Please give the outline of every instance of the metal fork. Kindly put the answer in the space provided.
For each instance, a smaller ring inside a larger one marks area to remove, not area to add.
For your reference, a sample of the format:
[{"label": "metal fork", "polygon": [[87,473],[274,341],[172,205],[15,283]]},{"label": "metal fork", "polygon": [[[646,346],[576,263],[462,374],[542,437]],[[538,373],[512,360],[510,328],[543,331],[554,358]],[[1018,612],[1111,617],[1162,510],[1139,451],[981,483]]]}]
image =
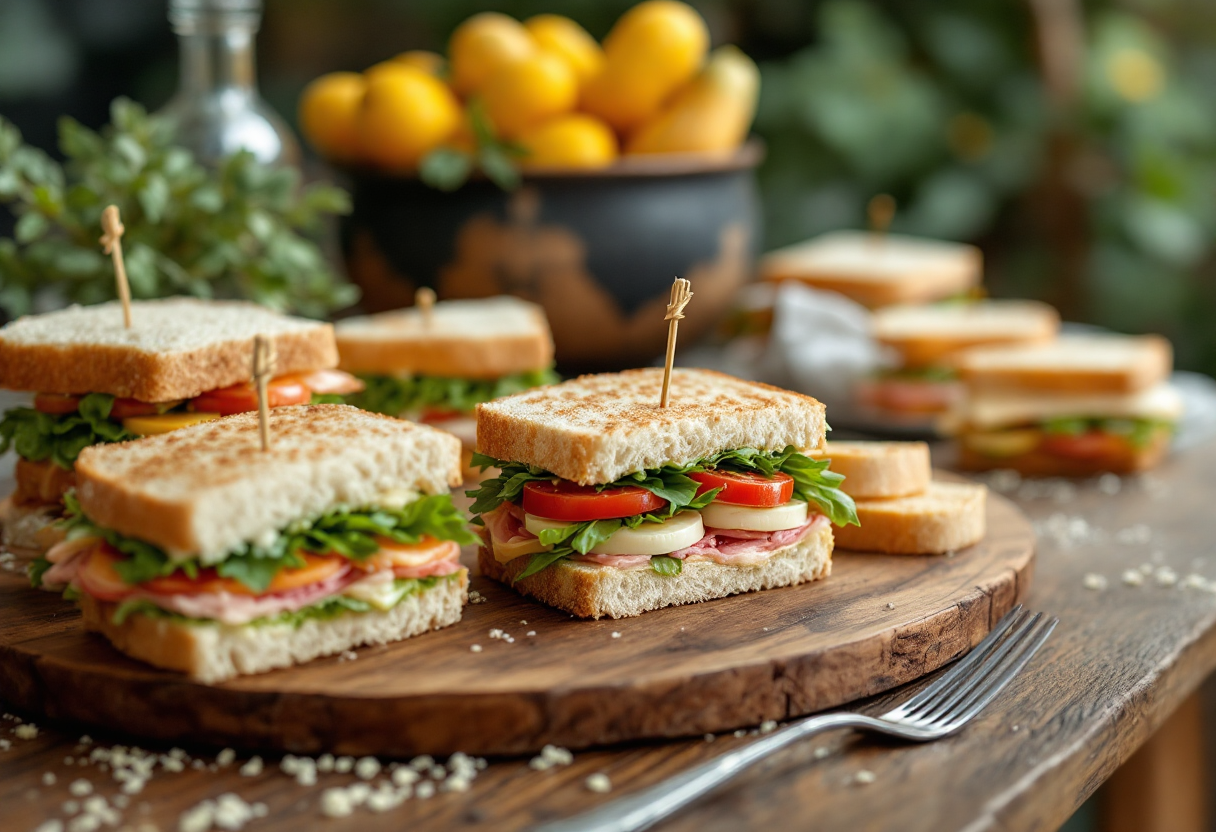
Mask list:
[{"label": "metal fork", "polygon": [[1048,638],[1059,620],[1039,613],[1031,615],[1018,605],[1001,619],[991,633],[949,671],[902,704],[877,717],[844,711],[800,719],[758,740],[637,793],[612,802],[583,815],[539,826],[533,832],[636,832],[649,827],[719,787],[756,762],[793,743],[830,729],[847,728],[872,731],[911,741],[924,742],[946,737],[960,730],[1007,685]]}]

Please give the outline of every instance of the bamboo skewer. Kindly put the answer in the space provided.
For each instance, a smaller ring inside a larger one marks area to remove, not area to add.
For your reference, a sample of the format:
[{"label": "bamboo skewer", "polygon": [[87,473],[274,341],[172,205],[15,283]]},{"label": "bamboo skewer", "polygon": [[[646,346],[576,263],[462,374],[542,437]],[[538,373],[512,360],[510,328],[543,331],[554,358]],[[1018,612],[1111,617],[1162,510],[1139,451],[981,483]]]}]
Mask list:
[{"label": "bamboo skewer", "polygon": [[436,294],[433,289],[426,287],[420,287],[415,294],[415,305],[419,308],[421,315],[424,328],[429,329],[433,328],[434,312],[434,306],[436,302]]},{"label": "bamboo skewer", "polygon": [[253,376],[257,393],[260,442],[262,451],[269,451],[270,447],[268,385],[276,359],[273,342],[264,335],[256,335],[254,339],[253,364]]},{"label": "bamboo skewer", "polygon": [[103,211],[101,218],[103,233],[100,240],[104,253],[112,255],[118,296],[122,304],[125,328],[130,329],[132,325],[132,319],[130,293],[123,255],[121,239],[125,229],[121,221],[118,206],[109,204]]},{"label": "bamboo skewer", "polygon": [[867,206],[867,216],[871,232],[883,238],[887,233],[892,222],[896,211],[896,204],[894,199],[890,194],[880,193],[871,198]]},{"label": "bamboo skewer", "polygon": [[669,325],[663,382],[661,395],[660,408],[666,408],[669,403],[669,391],[677,338],[678,322],[685,317],[683,313],[693,295],[688,279],[676,278],[673,284],[665,318]]}]

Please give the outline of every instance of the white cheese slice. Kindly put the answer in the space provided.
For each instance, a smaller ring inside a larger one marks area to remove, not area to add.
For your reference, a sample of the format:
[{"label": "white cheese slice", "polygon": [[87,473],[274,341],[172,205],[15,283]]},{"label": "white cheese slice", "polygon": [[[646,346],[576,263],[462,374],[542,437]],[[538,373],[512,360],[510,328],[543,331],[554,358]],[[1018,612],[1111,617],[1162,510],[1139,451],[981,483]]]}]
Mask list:
[{"label": "white cheese slice", "polygon": [[[700,514],[695,511],[684,511],[662,523],[643,522],[637,529],[622,528],[590,550],[595,554],[618,555],[664,555],[695,544],[704,537],[704,525]],[[528,514],[525,518],[525,526],[531,533],[539,535],[544,529],[559,528],[571,525],[570,521],[562,521],[539,517]]]},{"label": "white cheese slice", "polygon": [[701,510],[703,522],[711,528],[771,532],[797,528],[806,523],[808,516],[808,506],[805,501],[792,500],[782,505],[771,507],[757,507],[726,503],[715,501]]}]

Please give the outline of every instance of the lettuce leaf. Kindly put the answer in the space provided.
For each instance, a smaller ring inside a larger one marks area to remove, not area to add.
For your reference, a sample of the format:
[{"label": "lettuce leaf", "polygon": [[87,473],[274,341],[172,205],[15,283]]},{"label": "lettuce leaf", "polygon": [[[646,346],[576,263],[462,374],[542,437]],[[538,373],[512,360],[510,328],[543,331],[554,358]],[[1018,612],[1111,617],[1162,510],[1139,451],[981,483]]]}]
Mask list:
[{"label": "lettuce leaf", "polygon": [[112,395],[92,392],[82,398],[76,412],[60,415],[47,414],[29,407],[10,408],[0,420],[0,454],[12,448],[24,459],[35,462],[50,460],[65,470],[71,470],[80,451],[93,444],[127,441],[138,437],[124,429],[121,423],[108,419],[115,399]]},{"label": "lettuce leaf", "polygon": [[1076,437],[1091,431],[1097,431],[1124,437],[1133,448],[1140,449],[1146,447],[1162,432],[1172,433],[1176,425],[1167,420],[1147,418],[1116,418],[1060,417],[1046,420],[1040,423],[1040,429],[1049,434]]},{"label": "lettuce leaf", "polygon": [[30,582],[31,587],[38,588],[42,586],[42,578],[46,571],[47,571],[53,566],[45,557],[38,557],[30,562],[27,568],[27,576]]},{"label": "lettuce leaf", "polygon": [[365,385],[364,391],[344,397],[347,403],[365,410],[394,416],[425,409],[434,409],[471,413],[477,404],[537,387],[556,383],[561,379],[552,369],[545,369],[511,375],[489,380],[419,376],[404,378],[380,375],[360,375]]}]

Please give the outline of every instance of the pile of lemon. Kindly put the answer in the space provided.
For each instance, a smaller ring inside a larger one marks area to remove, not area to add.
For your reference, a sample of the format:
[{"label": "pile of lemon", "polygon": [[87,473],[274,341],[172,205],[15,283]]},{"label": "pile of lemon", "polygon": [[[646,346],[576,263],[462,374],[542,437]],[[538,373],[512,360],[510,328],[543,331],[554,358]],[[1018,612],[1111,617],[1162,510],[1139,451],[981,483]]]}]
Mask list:
[{"label": "pile of lemon", "polygon": [[483,113],[498,140],[512,144],[522,167],[595,168],[609,165],[622,154],[691,153],[728,153],[744,141],[754,115],[760,77],[754,62],[732,45],[710,52],[707,24],[694,9],[676,0],[646,0],[621,16],[601,45],[571,18],[545,13],[522,22],[492,11],[468,18],[452,33],[446,59],[435,53],[412,50],[361,73],[335,72],[316,79],[304,90],[299,107],[301,129],[320,154],[339,162],[368,164],[396,171],[414,170],[429,153],[445,148],[474,153],[480,140],[474,119]]}]

